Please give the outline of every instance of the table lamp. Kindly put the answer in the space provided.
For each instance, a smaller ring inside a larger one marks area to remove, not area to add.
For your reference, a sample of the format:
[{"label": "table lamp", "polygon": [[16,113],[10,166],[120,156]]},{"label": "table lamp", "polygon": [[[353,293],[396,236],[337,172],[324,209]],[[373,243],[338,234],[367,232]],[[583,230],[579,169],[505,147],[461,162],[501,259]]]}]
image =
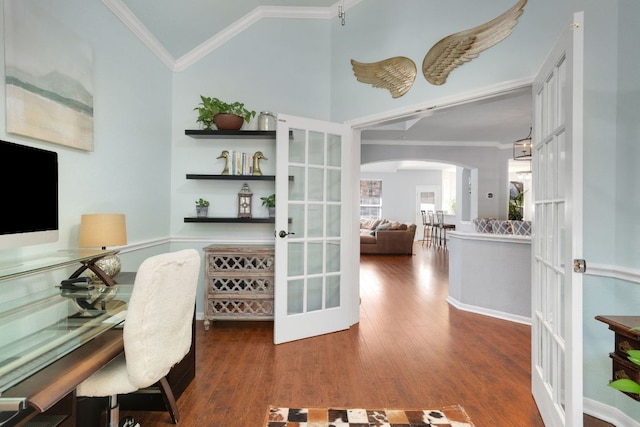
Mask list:
[{"label": "table lamp", "polygon": [[[79,247],[85,248],[94,247],[100,247],[104,250],[109,246],[121,246],[127,244],[125,214],[82,214],[81,219],[79,238]],[[111,278],[117,275],[121,269],[121,262],[117,253],[99,259],[94,264]],[[98,279],[90,273],[88,274],[94,281]]]}]

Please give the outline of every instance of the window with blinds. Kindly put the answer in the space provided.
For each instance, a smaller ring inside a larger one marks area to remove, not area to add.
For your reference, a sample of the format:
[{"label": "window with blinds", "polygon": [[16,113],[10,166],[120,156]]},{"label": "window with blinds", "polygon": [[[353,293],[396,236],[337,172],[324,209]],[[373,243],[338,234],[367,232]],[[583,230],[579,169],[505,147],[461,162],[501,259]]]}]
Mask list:
[{"label": "window with blinds", "polygon": [[420,192],[420,210],[425,212],[431,211],[436,212],[435,199],[435,192]]},{"label": "window with blinds", "polygon": [[382,180],[360,180],[360,218],[382,218]]}]

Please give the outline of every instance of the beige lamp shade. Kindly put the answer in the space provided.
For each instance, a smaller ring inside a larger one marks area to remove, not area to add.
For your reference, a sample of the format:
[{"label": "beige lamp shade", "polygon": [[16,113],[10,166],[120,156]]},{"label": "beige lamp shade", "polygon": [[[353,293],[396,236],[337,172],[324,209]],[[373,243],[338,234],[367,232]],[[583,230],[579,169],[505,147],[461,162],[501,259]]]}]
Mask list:
[{"label": "beige lamp shade", "polygon": [[124,214],[83,214],[81,220],[79,238],[79,247],[100,247],[104,249],[109,246],[121,246],[127,244],[126,222]]}]

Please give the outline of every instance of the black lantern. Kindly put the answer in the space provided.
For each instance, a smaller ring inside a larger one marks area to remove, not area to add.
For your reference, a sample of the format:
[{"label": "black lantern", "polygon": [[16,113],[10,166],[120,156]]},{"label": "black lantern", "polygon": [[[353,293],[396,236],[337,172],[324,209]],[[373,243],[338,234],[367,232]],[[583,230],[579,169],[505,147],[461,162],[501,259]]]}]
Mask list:
[{"label": "black lantern", "polygon": [[514,142],[513,147],[513,160],[532,160],[532,140],[531,136],[532,132],[532,128],[530,128],[530,131],[527,137]]},{"label": "black lantern", "polygon": [[238,218],[252,218],[252,198],[253,194],[250,189],[247,183],[244,183],[238,195]]}]

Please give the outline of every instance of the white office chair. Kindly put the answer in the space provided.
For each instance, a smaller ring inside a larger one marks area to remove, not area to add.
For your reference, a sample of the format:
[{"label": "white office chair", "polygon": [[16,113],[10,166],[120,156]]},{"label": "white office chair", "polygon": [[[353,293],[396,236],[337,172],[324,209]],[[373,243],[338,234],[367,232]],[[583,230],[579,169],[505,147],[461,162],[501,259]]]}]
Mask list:
[{"label": "white office chair", "polygon": [[[76,390],[78,396],[95,397],[109,397],[108,419],[107,426],[118,427],[120,421],[117,394],[127,394],[158,383],[165,403],[175,425],[179,422],[179,414],[175,399],[165,376],[176,363],[180,362],[190,349],[192,332],[192,321],[195,307],[196,291],[200,267],[200,256],[197,250],[189,249],[153,256],[142,262],[137,273],[128,307],[123,330],[124,352],[80,384]],[[123,425],[137,425],[129,419]]]}]

